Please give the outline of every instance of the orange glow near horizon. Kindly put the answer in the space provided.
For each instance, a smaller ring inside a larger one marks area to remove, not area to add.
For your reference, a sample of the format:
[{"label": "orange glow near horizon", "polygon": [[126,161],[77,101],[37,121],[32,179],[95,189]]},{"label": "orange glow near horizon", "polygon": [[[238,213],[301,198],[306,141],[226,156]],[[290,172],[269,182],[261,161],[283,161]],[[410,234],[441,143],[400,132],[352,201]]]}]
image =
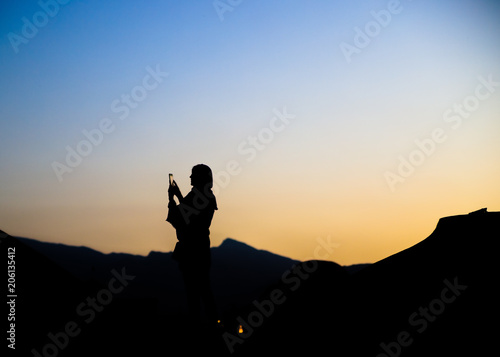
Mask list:
[{"label": "orange glow near horizon", "polygon": [[[485,180],[481,186],[463,190],[460,195],[453,194],[460,184],[438,180],[422,184],[425,189],[421,195],[409,190],[394,194],[387,190],[364,191],[363,184],[332,187],[329,193],[319,185],[301,190],[301,178],[289,180],[289,184],[247,186],[246,190],[240,190],[240,186],[253,181],[250,172],[247,178],[238,178],[219,193],[218,200],[219,209],[215,214],[211,230],[212,246],[218,246],[228,237],[244,242],[254,247],[299,260],[316,259],[330,260],[344,265],[377,261],[413,245],[426,238],[434,229],[440,217],[462,214],[487,206],[490,211],[500,210],[493,205],[500,200],[500,194],[490,195],[495,179]],[[164,220],[166,215],[166,197],[156,197],[152,205],[147,205],[145,201],[131,200],[122,205],[104,204],[98,209],[89,205],[85,207],[52,207],[42,210],[35,207],[23,210],[21,216],[14,208],[1,214],[9,222],[1,228],[7,233],[47,241],[80,246],[84,245],[103,252],[123,252],[146,255],[151,251],[172,251],[176,241],[174,229]],[[263,177],[263,182],[271,182],[271,176]],[[351,197],[347,192],[347,187],[352,187]],[[181,189],[187,194],[187,184]],[[26,221],[30,221],[30,229],[26,228]],[[147,182],[142,188],[147,192]],[[149,192],[154,196],[153,188]]]}]

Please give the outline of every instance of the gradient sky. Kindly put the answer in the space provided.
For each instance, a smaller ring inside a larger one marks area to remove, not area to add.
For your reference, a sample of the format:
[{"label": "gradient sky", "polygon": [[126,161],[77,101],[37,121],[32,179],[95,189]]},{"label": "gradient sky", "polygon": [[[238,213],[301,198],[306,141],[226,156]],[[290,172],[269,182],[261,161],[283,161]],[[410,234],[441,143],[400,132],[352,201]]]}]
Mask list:
[{"label": "gradient sky", "polygon": [[[168,173],[172,171],[184,195],[189,191],[190,167],[201,162],[209,165],[216,176],[218,207],[211,229],[212,246],[218,246],[227,236],[295,259],[317,258],[318,247],[330,242],[329,250],[321,250],[321,257],[343,264],[374,262],[417,243],[431,233],[440,217],[466,213],[486,206],[491,211],[500,210],[500,3],[493,1],[335,1],[107,1],[71,1],[57,7],[47,0],[48,16],[37,1],[2,2],[0,6],[0,181],[0,228],[10,234],[66,244],[87,246],[105,252],[127,252],[137,254],[174,249],[175,231],[166,221]],[[66,164],[68,147],[87,151],[80,163]],[[53,166],[56,161],[69,169],[58,178]],[[93,134],[96,145],[85,143],[85,131]],[[356,49],[348,57],[341,48]],[[100,127],[107,128],[109,133],[95,134]],[[275,113],[288,113],[283,121]]]}]

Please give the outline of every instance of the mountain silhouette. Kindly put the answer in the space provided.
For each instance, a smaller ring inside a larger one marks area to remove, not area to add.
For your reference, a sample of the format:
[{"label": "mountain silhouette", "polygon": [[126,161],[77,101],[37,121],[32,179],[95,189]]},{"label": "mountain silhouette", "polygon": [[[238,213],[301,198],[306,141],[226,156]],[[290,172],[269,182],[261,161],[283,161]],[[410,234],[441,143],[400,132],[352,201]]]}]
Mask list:
[{"label": "mountain silhouette", "polygon": [[[15,323],[16,336],[15,340],[15,351],[17,355],[32,356],[31,350],[35,349],[42,353],[42,347],[55,343],[50,339],[49,333],[54,338],[60,331],[64,330],[67,323],[76,319],[75,308],[86,299],[88,292],[95,291],[96,287],[91,282],[85,283],[77,278],[45,256],[21,241],[6,234],[2,234],[1,245],[5,252],[12,247],[15,255],[15,284],[6,301],[15,301],[15,320],[10,321]],[[81,338],[70,344],[61,338],[60,342],[67,355],[79,355],[76,351],[82,349]],[[85,331],[80,335],[85,336]],[[9,350],[11,354],[14,350]]]},{"label": "mountain silhouette", "polygon": [[[89,248],[42,242],[26,238],[14,238],[2,232],[2,245],[15,247],[17,256],[17,278],[25,288],[20,292],[17,305],[22,313],[18,313],[18,346],[17,350],[27,355],[33,348],[42,355],[44,346],[56,344],[50,339],[65,329],[66,323],[74,321],[82,331],[64,350],[64,355],[78,356],[91,355],[108,355],[116,353],[118,341],[129,335],[133,342],[140,336],[143,342],[121,345],[125,356],[135,350],[139,353],[144,353],[144,340],[154,352],[162,340],[161,334],[170,334],[175,342],[182,340],[179,327],[185,324],[184,317],[186,308],[182,281],[175,261],[171,259],[172,253],[152,252],[147,256],[142,256],[120,253],[105,254]],[[236,309],[247,304],[262,293],[269,285],[279,280],[283,271],[298,262],[291,259],[257,249],[232,239],[226,239],[220,246],[212,248],[213,262],[214,287],[221,310]],[[122,271],[127,275],[133,277],[133,281],[119,294],[112,296],[112,301],[101,313],[99,303],[93,316],[87,306],[87,299],[98,299],[103,290],[108,290],[109,281]],[[83,303],[85,308],[78,309]],[[61,346],[65,340],[61,337]],[[49,347],[48,354],[53,352]]]},{"label": "mountain silhouette", "polygon": [[305,280],[298,295],[285,287],[281,288],[294,302],[282,306],[280,311],[272,316],[235,350],[238,355],[251,356],[265,349],[269,353],[296,355],[297,350],[306,351],[313,355],[328,351],[337,356],[378,356],[382,357],[409,356],[484,355],[495,349],[495,336],[498,329],[498,302],[494,288],[498,270],[492,250],[500,233],[500,212],[488,212],[483,209],[470,214],[442,218],[431,235],[416,245],[364,268],[346,279],[339,279],[339,270],[329,264],[320,264],[317,270],[320,274],[319,278]]},{"label": "mountain silhouette", "polygon": [[[39,354],[70,356],[142,355],[212,353],[220,355],[248,356],[276,354],[294,356],[303,354],[318,355],[325,352],[337,356],[372,356],[387,357],[406,356],[485,355],[495,348],[498,312],[495,285],[498,271],[494,254],[495,238],[500,237],[500,212],[488,212],[484,209],[470,214],[441,218],[432,234],[418,244],[373,264],[345,267],[326,261],[300,262],[251,247],[233,239],[226,239],[220,246],[212,248],[214,291],[221,306],[221,322],[219,331],[208,330],[202,326],[194,326],[186,318],[182,282],[170,253],[152,252],[147,256],[117,253],[105,254],[83,247],[75,247],[1,235],[2,247],[16,247],[16,278],[19,283],[17,294],[16,339],[17,351],[28,356]],[[64,335],[65,331],[74,332],[75,337]]]},{"label": "mountain silhouette", "polygon": [[[176,263],[172,258],[172,253],[157,252],[153,251],[146,256],[118,253],[105,254],[86,247],[78,247],[61,244],[48,243],[26,238],[17,239],[45,256],[75,277],[82,281],[91,281],[104,285],[112,278],[111,270],[126,266],[128,271],[137,277],[129,288],[123,292],[123,296],[131,298],[156,298],[159,310],[164,313],[179,313],[179,306],[184,307],[184,286]],[[223,309],[229,304],[236,306],[244,305],[258,296],[269,285],[279,280],[283,272],[298,262],[291,259],[262,250],[258,250],[246,244],[227,237],[220,246],[211,248],[212,252],[212,280],[213,288]]]}]

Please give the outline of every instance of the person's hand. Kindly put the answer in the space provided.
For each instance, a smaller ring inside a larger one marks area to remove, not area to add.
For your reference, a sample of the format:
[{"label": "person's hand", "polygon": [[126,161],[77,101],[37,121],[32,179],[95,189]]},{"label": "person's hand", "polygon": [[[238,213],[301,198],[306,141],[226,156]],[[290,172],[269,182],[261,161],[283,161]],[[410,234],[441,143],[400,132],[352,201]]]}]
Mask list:
[{"label": "person's hand", "polygon": [[172,185],[169,186],[168,192],[169,196],[169,200],[173,201],[174,196],[177,196],[180,201],[182,199],[182,195],[179,188],[175,182],[175,180]]},{"label": "person's hand", "polygon": [[175,195],[174,192],[173,187],[175,186],[170,185],[168,191],[168,193],[169,201],[173,201],[174,195]]}]

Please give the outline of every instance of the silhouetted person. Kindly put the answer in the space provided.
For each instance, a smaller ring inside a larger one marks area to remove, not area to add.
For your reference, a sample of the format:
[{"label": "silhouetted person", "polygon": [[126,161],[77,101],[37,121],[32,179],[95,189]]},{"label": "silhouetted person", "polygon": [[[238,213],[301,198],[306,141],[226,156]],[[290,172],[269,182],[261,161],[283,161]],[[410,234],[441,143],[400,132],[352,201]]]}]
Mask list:
[{"label": "silhouetted person", "polygon": [[[209,324],[216,324],[217,315],[215,302],[210,283],[211,254],[210,249],[209,229],[214,213],[218,209],[215,197],[212,191],[213,181],[211,168],[200,163],[192,168],[191,181],[192,189],[184,198],[175,182],[169,186],[169,200],[167,221],[171,223],[176,230],[178,242],[175,247],[173,257],[177,261],[184,280],[190,317],[195,321],[199,321],[201,317],[201,303],[202,301]],[[175,195],[179,201],[178,206],[174,199]]]}]

